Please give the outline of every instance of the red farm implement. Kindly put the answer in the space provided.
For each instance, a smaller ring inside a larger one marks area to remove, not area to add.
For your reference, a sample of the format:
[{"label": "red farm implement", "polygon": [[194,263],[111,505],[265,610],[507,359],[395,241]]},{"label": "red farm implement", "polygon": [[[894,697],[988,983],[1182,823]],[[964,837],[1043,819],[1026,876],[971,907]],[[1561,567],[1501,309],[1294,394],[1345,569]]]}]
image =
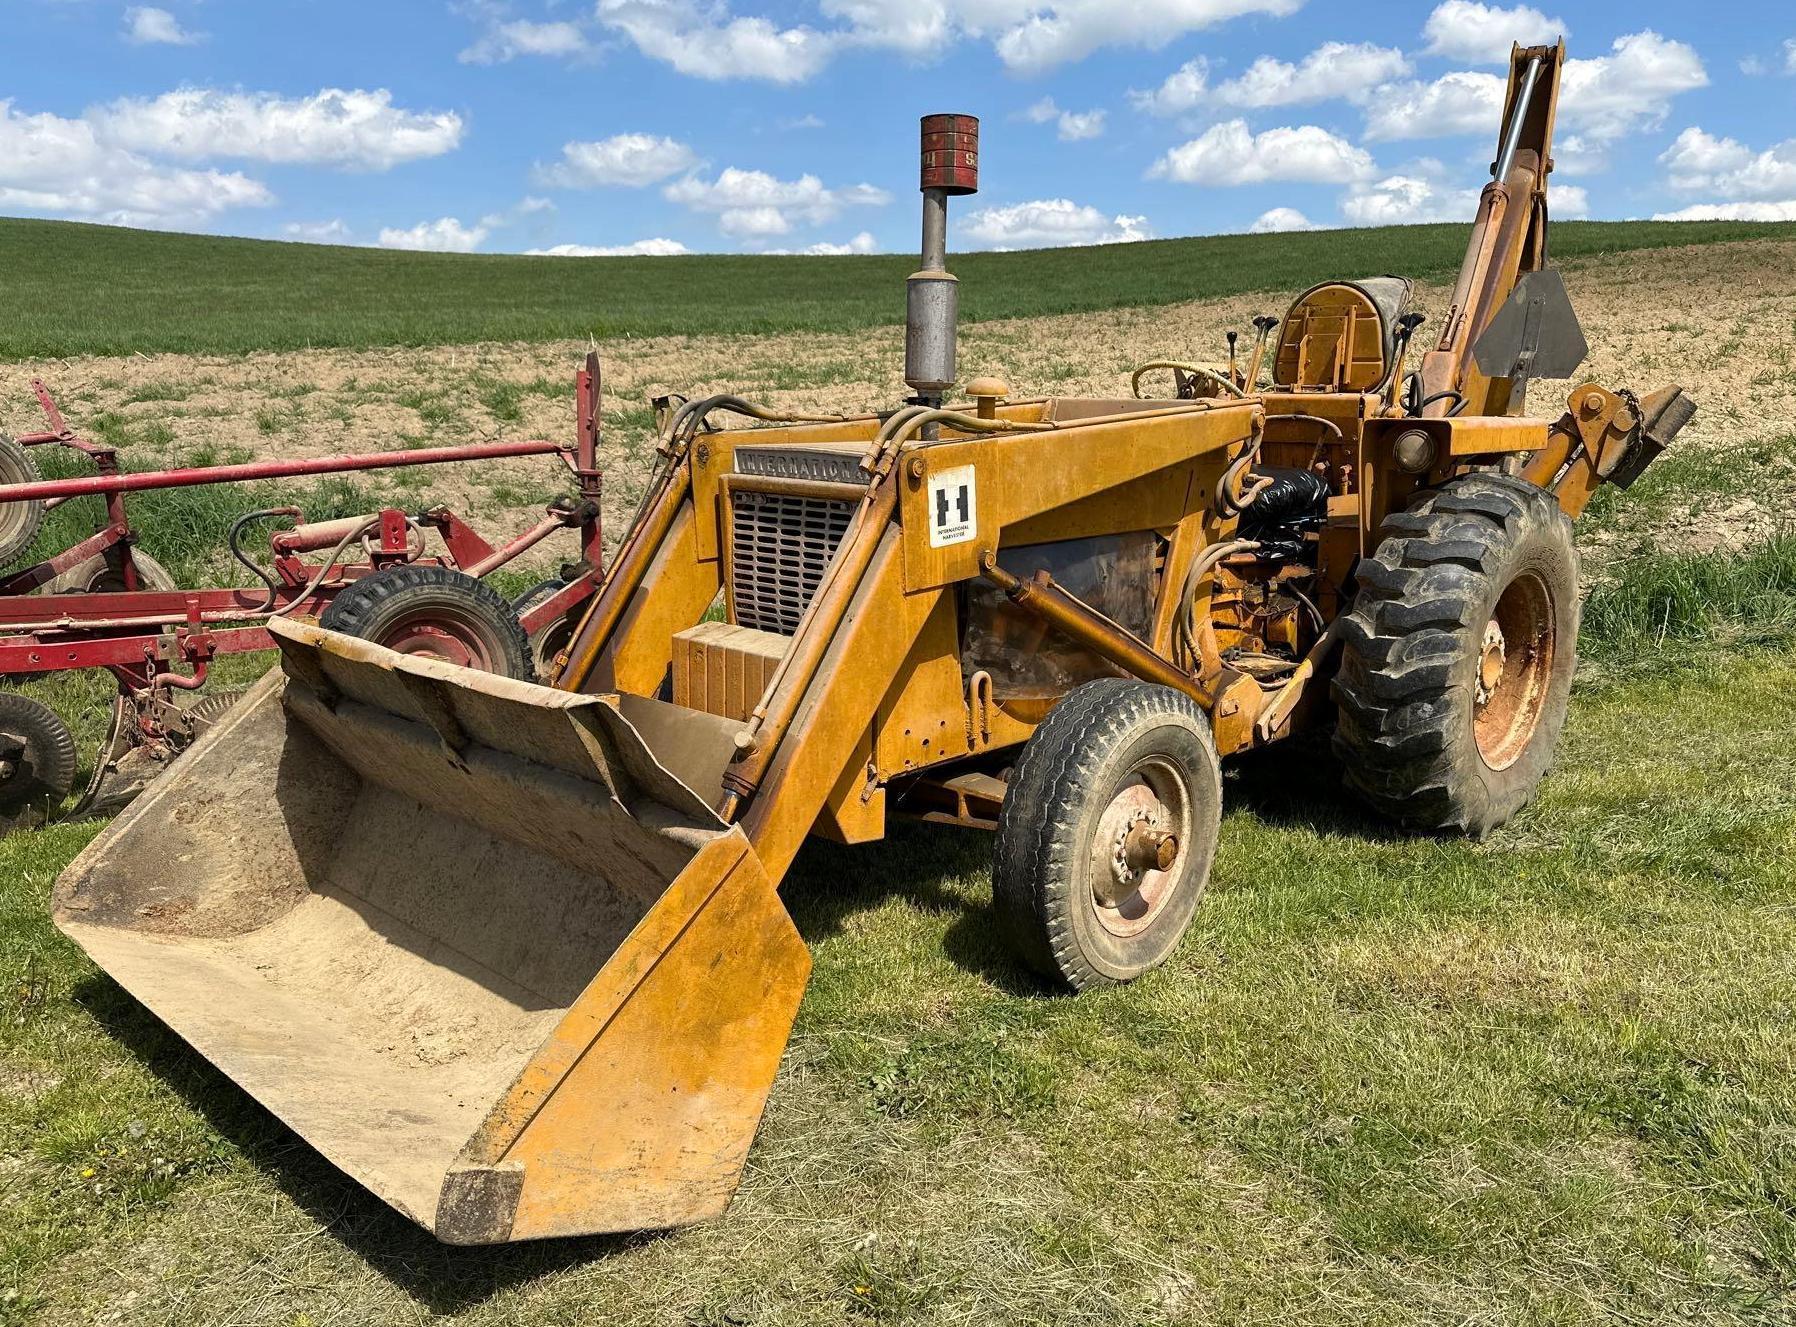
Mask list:
[{"label": "red farm implement", "polygon": [[[547,671],[601,579],[600,472],[597,465],[599,376],[596,355],[577,374],[578,426],[573,444],[530,440],[146,471],[125,471],[113,447],[77,436],[40,380],[32,383],[48,429],[0,442],[0,569],[36,543],[46,513],[76,498],[99,497],[104,514],[91,533],[31,565],[0,573],[0,681],[16,683],[72,670],[106,670],[118,683],[112,724],[78,809],[117,809],[224,712],[236,693],[202,691],[218,656],[272,649],[271,618],[310,619],[403,651],[527,679]],[[275,505],[241,513],[227,531],[229,552],[257,583],[227,588],[180,588],[164,568],[140,549],[125,497],[135,492],[540,455],[558,457],[570,471],[575,492],[552,501],[532,527],[496,547],[443,505],[411,513],[393,508],[311,522],[299,506]],[[37,698],[0,687],[0,830],[43,819],[72,789],[77,760],[69,725]],[[482,579],[563,530],[577,530],[581,553],[554,577],[509,603]],[[92,474],[41,479],[29,448],[67,448],[92,463]],[[267,533],[266,558],[254,558],[245,543],[258,525],[285,520],[293,525]]]}]

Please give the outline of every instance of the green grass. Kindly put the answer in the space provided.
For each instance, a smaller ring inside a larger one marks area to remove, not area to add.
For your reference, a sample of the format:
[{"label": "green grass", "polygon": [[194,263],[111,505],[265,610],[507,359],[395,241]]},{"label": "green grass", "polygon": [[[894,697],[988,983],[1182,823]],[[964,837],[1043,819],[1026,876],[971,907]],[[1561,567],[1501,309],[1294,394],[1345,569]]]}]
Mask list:
[{"label": "green grass", "polygon": [[[1796,1311],[1796,1051],[1788,1030],[1796,996],[1796,751],[1787,740],[1796,651],[1760,621],[1790,622],[1792,545],[1781,542],[1703,574],[1697,562],[1637,562],[1591,601],[1586,654],[1639,666],[1596,670],[1578,686],[1559,764],[1532,808],[1485,843],[1404,837],[1339,795],[1324,753],[1307,745],[1235,763],[1211,893],[1174,962],[1132,986],[1068,999],[1048,995],[1016,964],[997,931],[985,878],[990,839],[968,832],[900,828],[885,845],[807,848],[784,893],[817,965],[737,1201],[721,1220],[686,1232],[483,1250],[444,1249],[364,1195],[184,1046],[57,935],[45,917],[50,881],[95,830],[72,825],[0,840],[0,1322],[327,1324],[413,1322],[926,1323],[1785,1323]],[[1706,573],[1704,610],[1691,612],[1685,581]]]},{"label": "green grass", "polygon": [[[903,280],[915,262],[906,254],[840,258],[715,255],[666,258],[581,259],[422,254],[149,232],[62,222],[0,219],[0,270],[8,274],[7,316],[0,322],[0,359],[163,351],[224,353],[323,346],[356,347],[693,333],[850,330],[902,321]],[[956,255],[964,317],[975,319],[1053,314],[1306,286],[1320,279],[1396,272],[1419,277],[1451,276],[1464,256],[1465,226],[1438,225],[1275,235],[1206,237],[1094,248]],[[1554,255],[1561,259],[1675,245],[1796,236],[1796,224],[1561,222],[1554,224]]]}]

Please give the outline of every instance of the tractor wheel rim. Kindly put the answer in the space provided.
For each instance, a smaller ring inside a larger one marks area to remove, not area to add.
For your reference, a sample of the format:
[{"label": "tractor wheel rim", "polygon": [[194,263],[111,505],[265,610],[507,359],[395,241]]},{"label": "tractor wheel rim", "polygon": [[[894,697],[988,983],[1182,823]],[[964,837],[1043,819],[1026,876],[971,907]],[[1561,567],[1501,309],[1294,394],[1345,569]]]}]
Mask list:
[{"label": "tractor wheel rim", "polygon": [[387,627],[378,643],[399,653],[436,659],[460,666],[490,672],[501,671],[505,654],[503,645],[489,625],[475,616],[447,605],[440,605],[408,613]]},{"label": "tractor wheel rim", "polygon": [[1137,764],[1127,775],[1100,814],[1092,837],[1089,866],[1093,915],[1104,930],[1122,939],[1136,936],[1153,924],[1175,891],[1187,863],[1192,799],[1183,773],[1172,761],[1152,756]]},{"label": "tractor wheel rim", "polygon": [[1519,760],[1532,739],[1544,711],[1555,665],[1556,645],[1555,615],[1551,593],[1543,579],[1533,572],[1524,572],[1503,589],[1486,625],[1474,679],[1473,730],[1480,757],[1490,769],[1501,771]]}]

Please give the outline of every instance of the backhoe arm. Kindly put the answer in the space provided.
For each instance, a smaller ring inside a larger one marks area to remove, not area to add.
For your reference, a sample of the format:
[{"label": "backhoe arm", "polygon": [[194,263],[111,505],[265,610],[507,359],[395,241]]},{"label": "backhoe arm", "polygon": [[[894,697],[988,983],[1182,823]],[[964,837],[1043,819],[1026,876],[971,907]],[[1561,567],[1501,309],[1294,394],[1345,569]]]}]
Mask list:
[{"label": "backhoe arm", "polygon": [[1552,166],[1550,151],[1564,52],[1563,44],[1513,49],[1507,97],[1492,179],[1483,189],[1468,248],[1437,347],[1423,356],[1420,373],[1425,415],[1437,417],[1452,413],[1476,416],[1509,414],[1515,379],[1487,377],[1474,360],[1473,347],[1514,290],[1521,275],[1543,269],[1546,260],[1547,178]]}]

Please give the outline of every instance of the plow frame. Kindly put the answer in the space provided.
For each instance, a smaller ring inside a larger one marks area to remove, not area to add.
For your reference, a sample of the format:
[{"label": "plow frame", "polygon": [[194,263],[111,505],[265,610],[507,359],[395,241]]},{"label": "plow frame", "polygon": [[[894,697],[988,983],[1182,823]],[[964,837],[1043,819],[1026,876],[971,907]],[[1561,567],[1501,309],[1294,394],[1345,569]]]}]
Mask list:
[{"label": "plow frame", "polygon": [[[49,428],[14,439],[24,447],[66,447],[93,462],[93,475],[0,486],[0,501],[42,500],[49,510],[76,498],[96,496],[104,502],[104,520],[92,534],[39,563],[0,576],[0,675],[30,676],[77,669],[108,668],[127,692],[170,686],[192,690],[203,684],[210,660],[218,655],[272,650],[275,643],[264,625],[270,616],[317,616],[348,584],[401,562],[441,566],[483,578],[563,529],[578,531],[580,559],[565,566],[560,588],[528,609],[519,620],[529,635],[577,608],[602,582],[601,472],[597,464],[599,370],[595,354],[577,372],[578,435],[572,445],[535,440],[130,472],[121,469],[115,447],[81,437],[69,426],[45,384],[34,378],[32,388]],[[337,560],[323,567],[303,555],[331,549],[342,533],[343,521],[307,527],[298,508],[277,509],[301,524],[270,534],[272,582],[265,586],[162,590],[144,587],[125,495],[132,492],[539,455],[559,457],[575,480],[577,496],[556,499],[536,524],[496,548],[447,507],[437,506],[409,515],[393,507],[377,512],[378,533],[364,540],[363,560]],[[114,551],[123,590],[45,595],[34,592],[69,570]],[[429,555],[413,536],[435,530],[444,552]]]}]

